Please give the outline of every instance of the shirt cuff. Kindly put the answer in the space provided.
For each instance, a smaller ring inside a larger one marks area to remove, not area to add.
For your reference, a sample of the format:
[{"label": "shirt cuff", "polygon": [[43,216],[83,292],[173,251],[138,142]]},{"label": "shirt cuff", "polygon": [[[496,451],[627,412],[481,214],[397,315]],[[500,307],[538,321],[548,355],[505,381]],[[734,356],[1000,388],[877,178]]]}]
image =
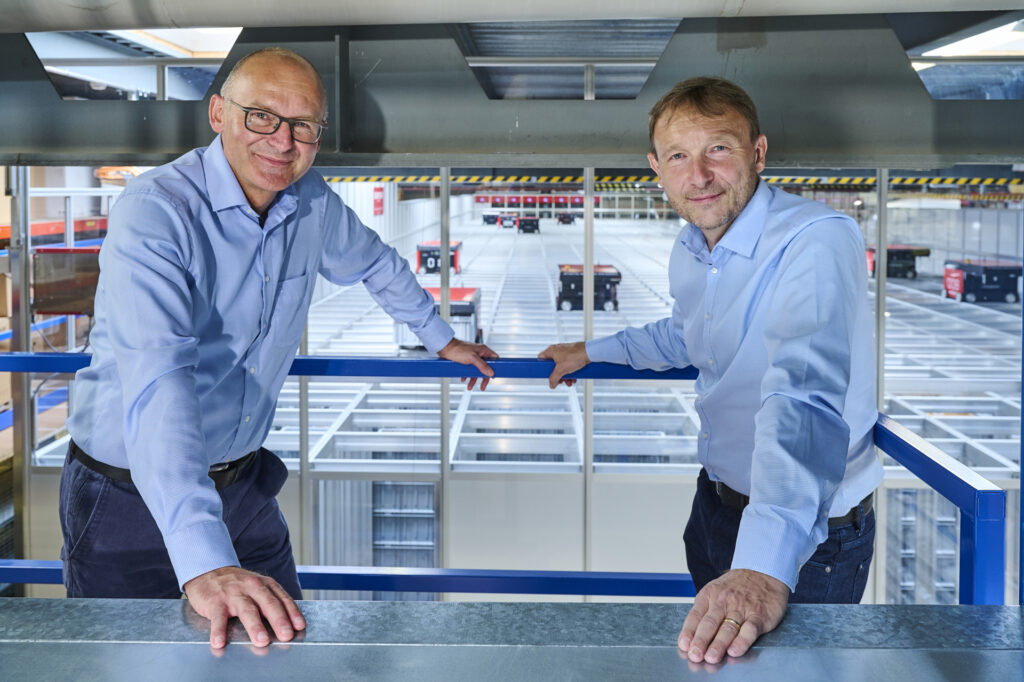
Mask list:
[{"label": "shirt cuff", "polygon": [[185,583],[198,576],[213,570],[227,566],[240,566],[228,529],[222,521],[208,521],[189,526],[164,538],[165,544],[180,586],[183,590]]},{"label": "shirt cuff", "polygon": [[748,514],[748,510],[753,511],[754,505],[748,505],[742,517],[737,537],[731,568],[753,570],[777,579],[787,585],[792,593],[795,589],[802,561],[807,557],[805,543],[794,542],[795,535],[792,529],[786,528],[781,522],[769,520]]},{"label": "shirt cuff", "polygon": [[586,342],[585,346],[588,358],[592,362],[606,362],[616,364],[628,364],[628,360],[623,345],[620,340],[618,334],[608,336],[591,340]]},{"label": "shirt cuff", "polygon": [[415,332],[418,338],[423,342],[424,346],[429,352],[436,353],[444,348],[454,337],[454,332],[450,325],[438,314],[429,323],[419,330]]}]

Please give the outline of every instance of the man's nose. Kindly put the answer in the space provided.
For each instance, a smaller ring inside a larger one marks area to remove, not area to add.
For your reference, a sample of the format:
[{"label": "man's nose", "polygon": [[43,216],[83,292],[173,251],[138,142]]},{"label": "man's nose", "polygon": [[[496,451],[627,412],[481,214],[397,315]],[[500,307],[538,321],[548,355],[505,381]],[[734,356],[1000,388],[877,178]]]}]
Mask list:
[{"label": "man's nose", "polygon": [[705,159],[698,157],[693,160],[691,167],[691,180],[694,185],[700,187],[704,187],[711,183],[714,178],[714,174]]},{"label": "man's nose", "polygon": [[283,120],[275,132],[268,136],[274,147],[281,150],[288,150],[295,144],[292,135],[291,124]]}]

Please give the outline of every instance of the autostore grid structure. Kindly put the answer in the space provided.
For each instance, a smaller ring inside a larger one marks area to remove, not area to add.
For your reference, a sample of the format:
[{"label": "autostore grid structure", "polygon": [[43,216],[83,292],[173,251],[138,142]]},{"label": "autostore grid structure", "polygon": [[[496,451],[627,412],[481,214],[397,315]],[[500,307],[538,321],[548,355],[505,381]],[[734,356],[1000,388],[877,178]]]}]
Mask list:
[{"label": "autostore grid structure", "polygon": [[[445,473],[495,481],[511,477],[543,482],[583,473],[587,420],[582,385],[550,391],[543,381],[496,381],[485,393],[465,391],[457,381],[314,378],[308,380],[309,463],[300,462],[300,383],[291,377],[282,394],[267,447],[281,455],[295,472],[308,466],[310,485],[306,489],[300,545],[305,563],[422,567],[446,565],[442,539],[451,528],[442,480]],[[957,303],[889,278],[885,309],[886,413],[1008,491],[1007,596],[1011,604],[1017,592],[1021,321],[1019,313]],[[504,357],[532,357],[549,344],[583,338],[583,312],[555,310],[559,264],[583,262],[583,232],[545,217],[538,234],[482,224],[482,206],[455,198],[450,239],[462,242],[461,273],[451,273],[451,287],[477,287],[482,294],[478,320],[484,341]],[[608,382],[595,382],[593,402],[593,477],[696,477],[698,425],[692,382]],[[868,598],[880,603],[957,603],[958,510],[889,459],[882,491],[876,499],[879,527],[874,586]],[[595,337],[670,314],[666,267],[672,242],[679,228],[676,222],[609,218],[595,221],[594,263],[614,265],[622,274],[618,311],[594,311]],[[377,307],[362,286],[339,290],[322,283],[308,320],[308,355],[421,355],[398,348],[393,321]],[[435,226],[403,237],[398,247],[415,264],[415,242],[437,237]],[[36,454],[39,466],[60,464],[64,441],[56,441]],[[358,597],[432,599],[437,595],[381,593]],[[447,442],[452,470],[441,472],[438,451]],[[440,274],[419,274],[423,286],[440,286]]]}]

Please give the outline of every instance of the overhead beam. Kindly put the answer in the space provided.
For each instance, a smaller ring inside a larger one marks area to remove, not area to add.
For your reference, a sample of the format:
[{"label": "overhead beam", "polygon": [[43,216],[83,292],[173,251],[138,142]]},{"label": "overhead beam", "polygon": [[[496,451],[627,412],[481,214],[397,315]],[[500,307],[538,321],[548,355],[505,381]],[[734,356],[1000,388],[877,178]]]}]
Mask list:
[{"label": "overhead beam", "polygon": [[[938,168],[960,163],[1013,163],[1024,146],[1024,101],[935,101],[927,92],[883,15],[829,16],[683,20],[635,100],[489,100],[447,27],[439,25],[243,30],[211,89],[216,90],[231,64],[260,46],[275,44],[296,48],[316,64],[328,85],[328,100],[343,110],[333,113],[316,165],[347,167],[643,168],[647,149],[646,114],[657,98],[681,78],[707,74],[727,76],[748,90],[758,105],[772,167],[833,168],[841,167]],[[7,124],[0,145],[0,164],[160,163],[212,140],[205,102],[60,101],[23,34],[0,34],[0,110]]]},{"label": "overhead beam", "polygon": [[[585,0],[521,0],[515,3],[492,0],[448,0],[442,3],[411,3],[404,0],[378,0],[374,2],[338,2],[334,0],[304,0],[300,2],[283,3],[278,0],[256,0],[213,2],[206,0],[138,0],[115,2],[92,0],[71,3],[66,0],[4,0],[3,30],[12,32],[237,26],[241,20],[250,26],[284,26],[414,24],[503,21],[603,20],[625,18],[622,4]],[[885,0],[835,0],[827,3],[816,0],[688,0],[635,0],[628,7],[629,16],[650,18],[795,16],[833,14],[882,13],[893,10],[893,3]],[[929,12],[1015,9],[1013,2],[994,0],[902,0],[899,5],[900,12]]]}]

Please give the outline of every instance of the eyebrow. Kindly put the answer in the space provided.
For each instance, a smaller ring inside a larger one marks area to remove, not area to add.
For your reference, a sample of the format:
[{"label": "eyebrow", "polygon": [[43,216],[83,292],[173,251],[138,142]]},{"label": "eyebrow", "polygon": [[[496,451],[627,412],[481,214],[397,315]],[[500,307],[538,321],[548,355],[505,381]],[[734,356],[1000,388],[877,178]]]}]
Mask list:
[{"label": "eyebrow", "polygon": [[309,116],[287,117],[270,108],[258,103],[246,107],[252,109],[256,109],[270,113],[281,118],[286,118],[292,120],[306,121],[316,123],[322,123],[319,119]]}]

